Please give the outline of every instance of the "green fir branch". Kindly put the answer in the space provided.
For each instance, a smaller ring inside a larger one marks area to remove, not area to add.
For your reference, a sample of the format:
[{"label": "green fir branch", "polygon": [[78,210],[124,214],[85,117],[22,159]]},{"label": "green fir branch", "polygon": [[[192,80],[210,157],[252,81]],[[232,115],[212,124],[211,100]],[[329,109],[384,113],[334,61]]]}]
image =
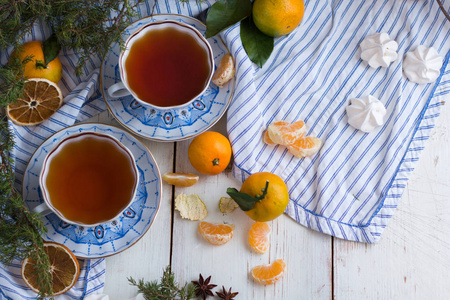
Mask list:
[{"label": "green fir branch", "polygon": [[182,287],[179,287],[178,283],[175,280],[175,276],[171,271],[171,267],[167,266],[163,273],[162,277],[160,282],[156,281],[146,282],[141,278],[138,282],[131,277],[127,278],[130,284],[137,287],[139,292],[143,294],[144,298],[147,300],[162,300],[166,299],[177,300],[187,300],[195,298],[195,286],[191,282],[187,283]]},{"label": "green fir branch", "polygon": [[[94,0],[90,1],[80,0],[0,0],[0,51],[12,46],[19,52],[24,37],[31,32],[35,24],[48,24],[57,38],[59,44],[68,49],[75,51],[79,56],[76,68],[76,73],[81,74],[84,66],[90,60],[93,55],[103,56],[112,42],[119,42],[123,48],[122,31],[130,24],[133,18],[137,16],[136,7],[145,0]],[[9,156],[13,146],[13,137],[4,116],[5,107],[23,95],[25,80],[23,72],[25,64],[30,61],[32,57],[28,57],[21,61],[16,57],[12,57],[6,65],[0,68],[0,262],[7,264],[14,259],[32,259],[35,263],[34,271],[39,287],[41,299],[52,295],[52,279],[49,271],[50,263],[47,255],[44,250],[42,236],[47,230],[40,219],[40,215],[29,211],[25,205],[22,196],[14,187],[14,171],[12,167],[13,162]],[[169,267],[164,273],[161,284],[156,283],[152,284],[142,282],[136,283],[132,278],[128,279],[149,296],[152,290],[161,294],[163,298],[155,297],[147,299],[172,299],[164,296],[174,291],[179,299],[192,299],[194,294],[193,284],[186,284],[183,288],[178,288]]]},{"label": "green fir branch", "polygon": [[52,278],[49,272],[50,264],[49,259],[44,250],[41,234],[48,232],[40,218],[40,214],[31,212],[27,209],[20,193],[14,187],[14,172],[12,166],[13,161],[8,155],[11,151],[13,147],[13,136],[8,127],[6,120],[1,120],[0,123],[0,261],[5,264],[11,263],[13,259],[17,259],[21,260],[29,258],[36,262],[33,270],[36,276],[40,292],[40,299],[53,294],[52,289]]},{"label": "green fir branch", "polygon": [[[5,107],[23,95],[23,92],[25,84],[25,79],[23,73],[25,64],[32,60],[32,56],[28,56],[22,61],[15,55],[10,58],[9,63],[1,68],[0,69],[0,107]],[[17,52],[21,51],[19,46]]]},{"label": "green fir branch", "polygon": [[112,41],[123,43],[121,39],[121,33],[131,22],[133,17],[137,16],[136,7],[145,0],[128,1],[98,0],[85,1],[81,0],[0,0],[0,49],[5,49],[10,46],[18,47],[24,36],[30,32],[35,24],[48,24],[56,35],[59,43],[64,47],[75,51],[80,55],[76,70],[77,74],[81,74],[84,66],[89,60],[92,55],[104,55]]}]

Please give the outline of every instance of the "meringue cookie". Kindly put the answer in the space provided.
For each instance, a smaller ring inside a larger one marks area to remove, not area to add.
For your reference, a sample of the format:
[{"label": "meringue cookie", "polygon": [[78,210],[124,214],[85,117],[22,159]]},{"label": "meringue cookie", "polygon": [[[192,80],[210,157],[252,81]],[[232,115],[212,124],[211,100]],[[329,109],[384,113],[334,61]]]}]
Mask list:
[{"label": "meringue cookie", "polygon": [[416,50],[408,52],[405,57],[403,63],[403,69],[404,73],[409,80],[416,83],[420,84],[424,84],[433,82],[439,77],[441,68],[443,63],[443,59],[436,50],[432,47],[428,48],[420,44],[416,49]]},{"label": "meringue cookie", "polygon": [[362,41],[360,45],[361,49],[361,59],[367,62],[370,66],[374,68],[383,67],[388,67],[391,63],[397,59],[398,55],[397,53],[398,45],[395,41],[390,39],[388,33],[377,33],[373,35],[368,36]]},{"label": "meringue cookie", "polygon": [[372,131],[376,128],[383,125],[385,122],[385,116],[387,112],[382,102],[376,98],[370,95],[360,98],[355,98],[351,99],[351,104],[345,108],[348,116],[348,123],[353,127],[357,129],[367,133]]}]

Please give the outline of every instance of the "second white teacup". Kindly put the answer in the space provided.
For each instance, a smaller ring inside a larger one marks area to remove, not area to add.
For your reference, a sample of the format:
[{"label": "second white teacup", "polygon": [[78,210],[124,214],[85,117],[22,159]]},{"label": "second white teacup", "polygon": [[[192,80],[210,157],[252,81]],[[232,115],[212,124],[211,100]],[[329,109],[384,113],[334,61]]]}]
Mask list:
[{"label": "second white teacup", "polygon": [[108,93],[112,99],[131,95],[141,104],[161,109],[170,109],[186,105],[202,95],[209,85],[214,71],[213,52],[208,42],[198,30],[191,26],[176,21],[161,21],[148,24],[139,29],[129,37],[125,43],[125,48],[119,56],[119,68],[121,81],[108,88]]},{"label": "second white teacup", "polygon": [[60,142],[49,152],[44,160],[39,179],[39,184],[41,189],[44,202],[32,210],[43,214],[54,213],[61,219],[70,224],[91,227],[114,220],[129,206],[135,197],[139,180],[138,170],[132,153],[122,143],[112,136],[90,132],[85,132],[67,137]]}]

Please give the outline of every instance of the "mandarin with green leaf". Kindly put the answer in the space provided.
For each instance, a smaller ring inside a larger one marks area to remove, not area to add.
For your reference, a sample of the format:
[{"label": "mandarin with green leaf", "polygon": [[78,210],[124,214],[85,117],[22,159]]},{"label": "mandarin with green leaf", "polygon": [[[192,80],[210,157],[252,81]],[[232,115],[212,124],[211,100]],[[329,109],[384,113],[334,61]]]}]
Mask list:
[{"label": "mandarin with green leaf", "polygon": [[46,62],[44,56],[43,43],[40,41],[32,41],[24,44],[18,49],[13,52],[12,57],[18,56],[21,61],[25,60],[27,58],[31,58],[30,61],[25,64],[24,73],[25,78],[29,79],[32,78],[42,78],[47,79],[55,83],[59,82],[62,76],[62,65],[58,56],[49,62]]},{"label": "mandarin with green leaf", "polygon": [[285,210],[289,201],[289,195],[287,186],[279,176],[268,172],[259,172],[251,175],[245,180],[239,192],[233,188],[228,188],[227,192],[247,215],[254,220],[260,222],[265,222],[273,220],[282,214]]},{"label": "mandarin with green leaf", "polygon": [[254,23],[259,30],[265,34],[272,37],[277,37],[289,34],[291,32],[299,25],[303,17],[305,11],[303,0],[255,0],[253,5],[252,14]]}]

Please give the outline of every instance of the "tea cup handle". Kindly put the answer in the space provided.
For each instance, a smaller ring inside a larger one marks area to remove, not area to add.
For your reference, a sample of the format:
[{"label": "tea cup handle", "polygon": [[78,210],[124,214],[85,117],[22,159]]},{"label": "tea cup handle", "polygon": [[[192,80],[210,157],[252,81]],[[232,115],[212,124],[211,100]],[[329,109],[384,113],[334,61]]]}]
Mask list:
[{"label": "tea cup handle", "polygon": [[130,95],[132,94],[130,93],[122,82],[119,82],[109,87],[107,91],[110,97],[113,98],[118,98]]},{"label": "tea cup handle", "polygon": [[45,202],[33,208],[32,211],[38,213],[42,214],[44,216],[49,214],[53,212],[48,206]]}]

